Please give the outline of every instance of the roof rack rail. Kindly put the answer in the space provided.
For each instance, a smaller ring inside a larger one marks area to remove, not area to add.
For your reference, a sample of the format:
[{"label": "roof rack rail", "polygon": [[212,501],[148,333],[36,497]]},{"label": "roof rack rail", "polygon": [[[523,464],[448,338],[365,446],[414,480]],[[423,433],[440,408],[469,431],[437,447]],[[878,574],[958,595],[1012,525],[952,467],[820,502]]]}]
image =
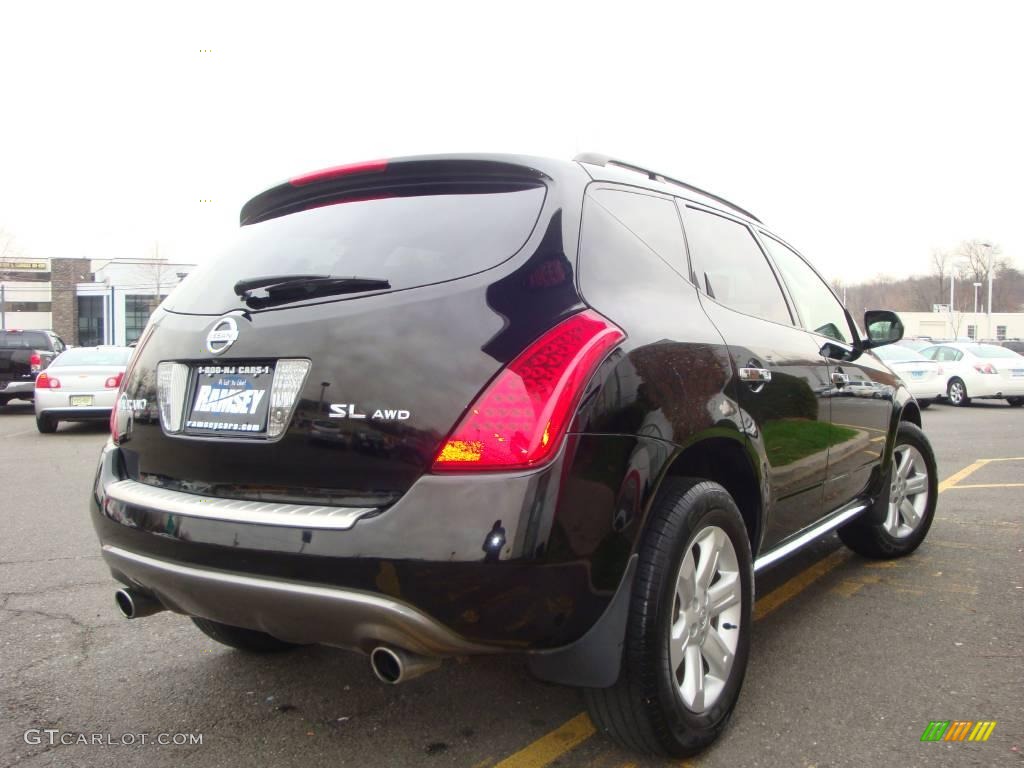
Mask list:
[{"label": "roof rack rail", "polygon": [[574,156],[573,161],[604,167],[612,165],[643,174],[651,180],[677,185],[710,198],[739,212],[756,222],[763,223],[760,219],[750,212],[726,199],[683,181],[673,178],[661,173],[635,164],[620,160],[598,153],[582,153]]}]

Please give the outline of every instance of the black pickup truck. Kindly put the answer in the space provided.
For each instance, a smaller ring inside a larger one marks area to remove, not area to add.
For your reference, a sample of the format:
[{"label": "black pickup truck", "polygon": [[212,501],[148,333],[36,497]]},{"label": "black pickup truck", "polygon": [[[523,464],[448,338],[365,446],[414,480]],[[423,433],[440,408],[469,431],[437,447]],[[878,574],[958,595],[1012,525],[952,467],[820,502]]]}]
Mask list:
[{"label": "black pickup truck", "polygon": [[32,400],[34,395],[34,385],[37,374],[48,366],[57,355],[64,351],[66,344],[50,330],[0,330],[0,407],[5,406],[13,399]]}]

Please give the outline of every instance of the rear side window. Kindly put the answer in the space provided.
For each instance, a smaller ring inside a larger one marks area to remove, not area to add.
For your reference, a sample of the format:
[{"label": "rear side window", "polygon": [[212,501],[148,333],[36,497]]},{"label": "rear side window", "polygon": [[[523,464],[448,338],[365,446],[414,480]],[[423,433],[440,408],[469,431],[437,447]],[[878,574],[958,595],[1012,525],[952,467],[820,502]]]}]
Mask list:
[{"label": "rear side window", "polygon": [[728,307],[744,313],[779,323],[792,324],[792,319],[780,286],[773,271],[751,232],[745,225],[702,210],[686,207],[684,211],[684,221],[691,260],[698,285],[705,293]]},{"label": "rear side window", "polygon": [[590,197],[612,217],[675,270],[689,279],[689,269],[686,263],[685,245],[678,214],[673,202],[663,198],[620,190],[598,189],[590,192]]},{"label": "rear side window", "polygon": [[438,283],[483,271],[510,259],[525,243],[535,226],[545,195],[545,187],[502,184],[481,190],[478,184],[469,193],[456,186],[451,193],[439,192],[436,184],[429,194],[416,194],[416,190],[392,190],[387,196],[340,201],[242,227],[233,243],[219,257],[202,269],[202,279],[188,279],[172,299],[173,308],[180,311],[221,312],[224,301],[238,302],[230,287],[239,279],[286,274],[317,274],[388,279],[393,290]]},{"label": "rear side window", "polygon": [[772,237],[764,236],[763,241],[789,289],[791,296],[806,329],[847,344],[852,341],[848,322],[842,306],[825,283],[799,255]]},{"label": "rear side window", "polygon": [[0,347],[11,349],[32,349],[47,350],[51,347],[48,336],[44,333],[36,331],[0,331]]}]

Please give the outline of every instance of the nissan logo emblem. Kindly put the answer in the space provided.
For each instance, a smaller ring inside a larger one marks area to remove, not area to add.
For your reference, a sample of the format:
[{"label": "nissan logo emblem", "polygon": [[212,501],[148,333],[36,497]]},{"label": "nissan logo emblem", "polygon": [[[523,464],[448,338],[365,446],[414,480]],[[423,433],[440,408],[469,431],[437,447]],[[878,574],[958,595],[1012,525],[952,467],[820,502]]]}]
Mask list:
[{"label": "nissan logo emblem", "polygon": [[209,331],[206,338],[206,348],[209,353],[213,355],[219,355],[228,349],[237,339],[239,334],[237,324],[234,318],[230,317],[224,317],[216,322]]}]

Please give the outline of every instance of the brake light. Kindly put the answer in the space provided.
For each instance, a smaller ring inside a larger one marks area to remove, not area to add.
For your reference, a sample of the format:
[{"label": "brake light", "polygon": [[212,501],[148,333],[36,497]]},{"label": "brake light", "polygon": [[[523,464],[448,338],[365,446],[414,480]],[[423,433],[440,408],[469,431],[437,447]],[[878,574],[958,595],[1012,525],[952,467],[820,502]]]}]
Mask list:
[{"label": "brake light", "polygon": [[975,364],[974,369],[980,373],[987,374],[996,374],[997,372],[994,366],[990,363],[985,363],[983,364]]},{"label": "brake light", "polygon": [[374,160],[337,166],[307,173],[291,178],[289,182],[291,186],[298,187],[346,176],[366,173],[383,172],[387,170],[388,164],[387,160]]},{"label": "brake light", "polygon": [[108,377],[105,382],[105,388],[111,389],[119,387],[122,381],[124,376],[124,372],[119,372],[116,376]]},{"label": "brake light", "polygon": [[61,384],[59,380],[50,376],[46,372],[42,372],[38,376],[35,383],[35,388],[40,389],[56,389],[61,387]]},{"label": "brake light", "polygon": [[554,456],[570,424],[588,381],[608,352],[625,338],[623,331],[595,311],[587,310],[565,320],[539,338],[502,370],[479,396],[446,441],[433,464],[433,471],[470,470],[501,470],[533,467]]},{"label": "brake light", "polygon": [[40,354],[36,352],[33,352],[30,357],[30,369],[32,373],[38,373],[42,368],[42,360]]}]

